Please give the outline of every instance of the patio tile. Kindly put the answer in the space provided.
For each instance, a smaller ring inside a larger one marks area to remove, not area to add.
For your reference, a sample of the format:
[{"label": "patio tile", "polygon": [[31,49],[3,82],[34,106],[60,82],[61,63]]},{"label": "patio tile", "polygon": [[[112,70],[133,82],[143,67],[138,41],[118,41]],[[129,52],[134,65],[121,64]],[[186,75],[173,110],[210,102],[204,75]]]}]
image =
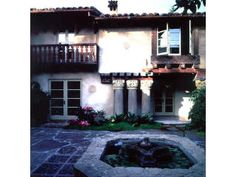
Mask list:
[{"label": "patio tile", "polygon": [[47,174],[49,175],[56,174],[62,166],[62,164],[56,164],[44,163],[32,173],[34,174],[32,175],[47,175]]},{"label": "patio tile", "polygon": [[76,156],[72,156],[68,161],[68,163],[73,163],[77,162],[77,160],[83,155],[74,155]]},{"label": "patio tile", "polygon": [[70,156],[55,155],[51,156],[47,161],[47,162],[54,163],[64,163],[68,160]]},{"label": "patio tile", "polygon": [[67,143],[61,142],[53,140],[43,140],[35,144],[31,147],[31,150],[36,151],[46,151],[61,147],[62,146],[69,144]]},{"label": "patio tile", "polygon": [[70,154],[74,153],[77,149],[76,147],[72,146],[64,146],[66,147],[62,147],[58,152],[60,154]]},{"label": "patio tile", "polygon": [[73,164],[65,164],[59,172],[59,174],[64,174],[69,175],[67,174],[72,175],[73,175]]}]

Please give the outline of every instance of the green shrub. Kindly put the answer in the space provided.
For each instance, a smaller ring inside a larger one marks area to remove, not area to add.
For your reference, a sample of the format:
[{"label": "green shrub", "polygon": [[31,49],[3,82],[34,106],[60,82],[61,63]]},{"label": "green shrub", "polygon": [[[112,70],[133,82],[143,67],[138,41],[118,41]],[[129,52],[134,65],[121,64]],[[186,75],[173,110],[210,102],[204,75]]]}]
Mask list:
[{"label": "green shrub", "polygon": [[107,121],[105,117],[105,112],[101,110],[99,111],[94,110],[92,107],[86,106],[84,107],[79,107],[77,111],[77,120],[74,120],[70,121],[70,124],[73,125],[77,125],[81,126],[82,125],[81,122],[86,123],[86,126],[92,125],[96,125],[99,126],[103,124]]},{"label": "green shrub", "polygon": [[126,114],[118,114],[112,115],[110,121],[114,123],[125,122],[127,122],[133,125],[134,126],[139,126],[141,124],[152,124],[154,122],[153,117],[153,115],[149,113],[147,114],[137,115],[133,113],[128,112],[130,113]]},{"label": "green shrub", "polygon": [[206,117],[205,114],[206,110],[205,95],[206,91],[205,87],[200,87],[192,92],[191,97],[192,102],[193,100],[193,105],[190,111],[189,115],[189,119],[191,119],[191,127],[194,128],[199,129],[197,130],[205,131],[205,121]]},{"label": "green shrub", "polygon": [[110,117],[110,122],[117,123],[121,122],[126,120],[126,115],[122,113],[123,114],[115,114]]},{"label": "green shrub", "polygon": [[49,102],[50,98],[49,94],[42,91],[40,87],[39,83],[35,82],[32,82],[31,85],[31,124],[32,126],[36,126],[46,122],[49,112]]}]

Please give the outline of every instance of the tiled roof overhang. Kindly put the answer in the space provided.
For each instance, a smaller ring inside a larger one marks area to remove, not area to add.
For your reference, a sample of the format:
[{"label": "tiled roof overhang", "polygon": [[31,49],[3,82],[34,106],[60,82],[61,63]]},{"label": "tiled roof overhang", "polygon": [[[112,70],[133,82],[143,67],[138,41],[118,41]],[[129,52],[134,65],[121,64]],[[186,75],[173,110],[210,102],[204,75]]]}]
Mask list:
[{"label": "tiled roof overhang", "polygon": [[132,13],[128,14],[127,13],[123,14],[111,14],[113,15],[107,14],[102,14],[98,17],[96,17],[96,20],[100,20],[117,19],[121,19],[119,20],[126,19],[149,19],[166,18],[192,18],[205,17],[205,13],[187,14],[184,15],[179,13],[172,13],[164,14],[154,13],[150,13],[136,14]]},{"label": "tiled roof overhang", "polygon": [[94,7],[64,7],[60,8],[45,8],[41,9],[31,8],[30,10],[31,14],[38,14],[55,13],[72,13],[70,12],[75,13],[86,12],[90,12],[91,14],[96,16],[100,16],[102,13]]},{"label": "tiled roof overhang", "polygon": [[189,14],[186,15],[174,13],[164,14],[153,13],[149,14],[144,13],[142,14],[135,14],[131,13],[129,14],[118,14],[116,15],[102,14],[98,17],[95,17],[95,21],[98,26],[101,27],[145,27],[150,26],[148,27],[153,27],[157,26],[157,24],[169,22],[173,24],[174,23],[184,23],[188,21],[188,20],[192,20],[192,24],[200,26],[205,26],[205,13]]}]

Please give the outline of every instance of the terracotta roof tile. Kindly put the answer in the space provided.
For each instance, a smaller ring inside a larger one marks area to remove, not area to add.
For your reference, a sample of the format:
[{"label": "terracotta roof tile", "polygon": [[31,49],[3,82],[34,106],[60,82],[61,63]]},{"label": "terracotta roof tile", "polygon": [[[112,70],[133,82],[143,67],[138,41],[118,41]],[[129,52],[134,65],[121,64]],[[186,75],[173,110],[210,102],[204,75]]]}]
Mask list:
[{"label": "terracotta roof tile", "polygon": [[98,17],[101,18],[108,18],[127,17],[192,17],[205,16],[205,12],[203,13],[190,14],[186,14],[184,15],[180,13],[166,13],[160,14],[156,12],[157,13],[144,13],[140,14],[136,13],[128,13],[120,14],[122,13],[116,14],[104,14],[94,7],[93,6],[89,7],[83,7],[79,6],[81,7],[67,7],[49,8],[45,8],[41,9],[31,8],[31,13],[46,13],[55,12],[59,12],[84,11],[91,11],[95,12]]}]

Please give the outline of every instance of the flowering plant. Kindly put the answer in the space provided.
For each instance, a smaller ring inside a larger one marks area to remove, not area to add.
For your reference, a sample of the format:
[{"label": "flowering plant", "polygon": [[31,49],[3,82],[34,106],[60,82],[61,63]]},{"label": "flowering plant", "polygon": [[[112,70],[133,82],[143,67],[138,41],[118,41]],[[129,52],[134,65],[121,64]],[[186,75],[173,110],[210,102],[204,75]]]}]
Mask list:
[{"label": "flowering plant", "polygon": [[79,107],[77,112],[77,116],[79,121],[88,121],[86,122],[90,124],[88,125],[100,125],[106,121],[104,114],[105,114],[104,111],[98,111],[94,110],[94,108],[89,106],[85,106],[83,107]]},{"label": "flowering plant", "polygon": [[90,123],[88,121],[84,120],[80,120],[76,119],[77,120],[71,120],[69,121],[70,125],[76,126],[80,125],[78,126],[85,127],[90,126]]}]

